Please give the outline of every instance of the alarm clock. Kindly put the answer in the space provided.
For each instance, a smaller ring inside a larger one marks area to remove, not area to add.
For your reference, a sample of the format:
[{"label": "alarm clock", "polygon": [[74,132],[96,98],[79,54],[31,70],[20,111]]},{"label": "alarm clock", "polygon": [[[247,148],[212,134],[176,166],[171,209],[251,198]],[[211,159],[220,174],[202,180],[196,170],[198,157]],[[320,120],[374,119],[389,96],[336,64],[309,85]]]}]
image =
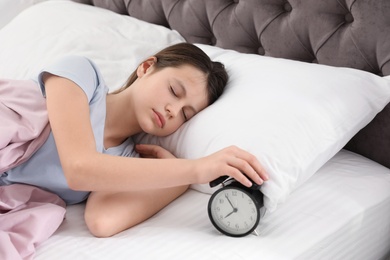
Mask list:
[{"label": "alarm clock", "polygon": [[[264,206],[263,199],[263,195],[260,191],[260,186],[254,183],[248,188],[237,181],[233,179],[229,179],[226,181],[222,181],[222,187],[212,194],[209,200],[208,207],[208,215],[211,222],[216,229],[227,236],[236,237],[243,237],[253,232],[258,225],[261,217],[261,213],[260,208]],[[218,185],[221,181],[221,178],[220,178],[210,183],[211,187]]]}]

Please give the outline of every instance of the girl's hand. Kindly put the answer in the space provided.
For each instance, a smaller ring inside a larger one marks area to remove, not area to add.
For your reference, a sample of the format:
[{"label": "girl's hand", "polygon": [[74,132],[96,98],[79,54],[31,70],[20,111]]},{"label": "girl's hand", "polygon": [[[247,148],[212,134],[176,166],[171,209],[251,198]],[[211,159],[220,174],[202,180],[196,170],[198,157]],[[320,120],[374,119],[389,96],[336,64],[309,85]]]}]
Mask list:
[{"label": "girl's hand", "polygon": [[135,148],[142,158],[154,158],[163,159],[172,158],[176,158],[174,155],[167,150],[157,145],[141,144],[137,144]]},{"label": "girl's hand", "polygon": [[198,183],[206,183],[216,179],[221,176],[227,175],[233,178],[249,188],[252,184],[252,181],[259,185],[260,185],[269,178],[268,175],[255,156],[246,151],[234,146],[230,146],[206,157],[197,160],[198,164],[197,169],[198,179]]}]

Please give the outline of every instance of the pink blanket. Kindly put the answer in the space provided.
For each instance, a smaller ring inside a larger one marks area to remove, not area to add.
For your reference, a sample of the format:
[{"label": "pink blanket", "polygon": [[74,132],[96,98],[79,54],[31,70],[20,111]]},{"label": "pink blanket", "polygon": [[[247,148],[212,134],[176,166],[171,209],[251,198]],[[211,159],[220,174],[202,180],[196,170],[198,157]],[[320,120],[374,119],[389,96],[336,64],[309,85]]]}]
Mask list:
[{"label": "pink blanket", "polygon": [[[37,245],[50,237],[63,221],[65,210],[65,202],[56,195],[32,186],[16,184],[8,186],[0,186],[0,260],[32,259]],[[0,175],[7,170],[24,162],[42,145],[49,135],[50,131],[45,100],[35,82],[31,80],[0,80]]]},{"label": "pink blanket", "polygon": [[46,105],[46,101],[36,83],[31,80],[0,80],[0,171],[0,175],[9,169],[27,160],[44,142],[47,138],[50,132],[50,126],[48,123],[48,119]]},{"label": "pink blanket", "polygon": [[17,184],[7,186],[0,186],[0,259],[7,260],[32,259],[34,255],[37,246],[51,236],[63,221],[65,214],[65,202],[56,195],[32,186]]}]

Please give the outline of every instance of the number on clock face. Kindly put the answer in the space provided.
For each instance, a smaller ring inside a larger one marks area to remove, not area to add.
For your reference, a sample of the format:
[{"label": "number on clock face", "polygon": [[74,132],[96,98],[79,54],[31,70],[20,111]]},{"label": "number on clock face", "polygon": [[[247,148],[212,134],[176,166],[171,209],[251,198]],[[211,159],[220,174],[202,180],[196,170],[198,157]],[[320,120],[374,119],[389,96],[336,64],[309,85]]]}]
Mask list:
[{"label": "number on clock face", "polygon": [[209,214],[217,229],[226,234],[234,236],[240,236],[245,235],[252,231],[257,226],[259,219],[259,210],[258,206],[246,192],[242,190],[234,188],[230,188],[226,188],[218,191],[213,195],[214,199],[211,200],[209,208]]}]

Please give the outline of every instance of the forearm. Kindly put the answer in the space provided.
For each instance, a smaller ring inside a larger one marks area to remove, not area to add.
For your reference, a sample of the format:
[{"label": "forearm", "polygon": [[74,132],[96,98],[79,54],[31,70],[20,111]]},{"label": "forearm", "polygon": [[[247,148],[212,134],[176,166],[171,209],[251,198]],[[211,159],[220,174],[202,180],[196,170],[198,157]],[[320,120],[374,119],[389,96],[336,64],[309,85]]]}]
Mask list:
[{"label": "forearm", "polygon": [[83,156],[84,159],[78,160],[75,164],[68,163],[64,170],[69,186],[73,189],[77,190],[100,191],[132,191],[148,189],[155,189],[172,187],[186,185],[197,182],[196,177],[196,167],[194,161],[182,159],[151,159],[120,157],[107,155],[98,153],[91,156]]}]

